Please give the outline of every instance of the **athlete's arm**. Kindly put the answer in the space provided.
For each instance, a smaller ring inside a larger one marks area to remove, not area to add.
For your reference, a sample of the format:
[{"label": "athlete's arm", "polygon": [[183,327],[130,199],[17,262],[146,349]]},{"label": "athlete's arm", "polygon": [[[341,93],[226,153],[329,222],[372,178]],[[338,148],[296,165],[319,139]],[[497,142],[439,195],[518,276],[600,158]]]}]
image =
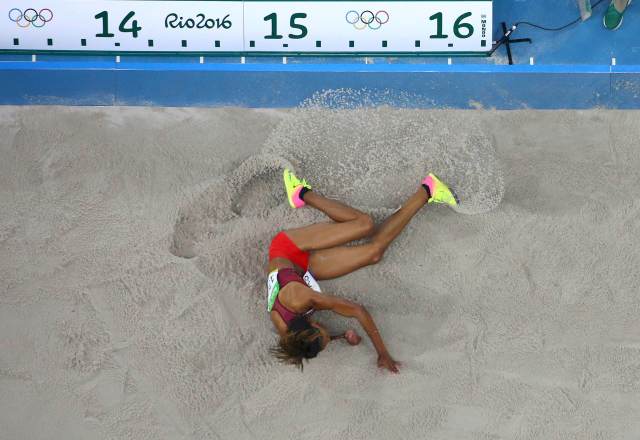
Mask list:
[{"label": "athlete's arm", "polygon": [[398,372],[398,363],[392,359],[385,345],[372,317],[367,310],[363,306],[343,298],[311,291],[309,299],[314,309],[319,310],[331,310],[345,317],[356,318],[371,340],[378,354],[378,366],[386,368],[393,372]]}]

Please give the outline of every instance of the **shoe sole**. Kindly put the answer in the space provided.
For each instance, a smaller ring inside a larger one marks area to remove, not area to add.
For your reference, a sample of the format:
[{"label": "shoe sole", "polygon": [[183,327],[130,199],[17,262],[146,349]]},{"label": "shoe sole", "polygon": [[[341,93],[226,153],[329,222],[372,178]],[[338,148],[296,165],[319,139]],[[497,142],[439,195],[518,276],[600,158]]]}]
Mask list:
[{"label": "shoe sole", "polygon": [[[624,16],[625,15],[622,15],[621,19],[617,26],[615,28],[611,29],[610,29],[606,26],[605,17],[603,17],[603,24],[606,29],[612,31],[618,30],[621,26],[623,22]],[[622,14],[624,14],[626,12],[627,8],[629,8],[632,2],[632,0],[629,0],[626,7]]]},{"label": "shoe sole", "polygon": [[455,191],[448,187],[448,185],[444,184],[440,178],[436,175],[432,173],[431,173],[439,182],[445,185],[446,185],[449,191],[452,195],[456,203],[456,205],[451,205],[448,203],[444,203],[438,202],[442,204],[446,204],[449,206],[456,206],[460,204],[460,201]]},{"label": "shoe sole", "polygon": [[453,206],[456,206],[460,204],[460,201],[457,195],[453,190],[449,189],[456,202],[456,205]]},{"label": "shoe sole", "polygon": [[290,170],[286,169],[283,172],[283,182],[285,187],[285,191],[287,198],[288,204],[289,202],[290,207],[295,208],[295,206],[292,202],[291,197],[289,191],[288,178],[287,178],[290,173]]},{"label": "shoe sole", "polygon": [[611,29],[606,26],[606,22],[604,16],[603,18],[603,25],[607,30],[614,31],[618,30],[621,26],[623,22],[624,17],[622,17],[620,21],[616,27],[612,28]]}]

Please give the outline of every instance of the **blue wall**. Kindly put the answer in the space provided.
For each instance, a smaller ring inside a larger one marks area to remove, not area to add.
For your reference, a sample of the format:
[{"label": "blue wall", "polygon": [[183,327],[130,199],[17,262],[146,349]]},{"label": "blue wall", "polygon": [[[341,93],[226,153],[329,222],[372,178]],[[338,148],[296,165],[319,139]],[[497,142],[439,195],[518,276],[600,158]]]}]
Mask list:
[{"label": "blue wall", "polygon": [[265,63],[246,64],[224,63],[121,63],[98,61],[66,62],[54,61],[32,62],[2,62],[0,69],[0,104],[130,105],[205,106],[293,107],[299,104],[317,91],[342,88],[367,89],[374,102],[405,107],[426,108],[493,108],[506,109],[529,108],[551,109],[558,108],[640,108],[640,69],[633,66],[551,66],[468,64],[453,65],[429,64],[285,64]]}]

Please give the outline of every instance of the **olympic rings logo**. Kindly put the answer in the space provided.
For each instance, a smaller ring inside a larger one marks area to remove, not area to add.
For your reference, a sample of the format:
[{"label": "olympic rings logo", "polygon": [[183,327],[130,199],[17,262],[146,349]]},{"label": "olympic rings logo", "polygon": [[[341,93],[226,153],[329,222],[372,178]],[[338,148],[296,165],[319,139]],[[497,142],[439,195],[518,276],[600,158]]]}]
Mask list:
[{"label": "olympic rings logo", "polygon": [[53,13],[49,8],[44,8],[39,11],[30,7],[23,12],[21,9],[13,8],[8,13],[9,20],[16,23],[18,27],[27,28],[30,26],[40,28],[53,19]]},{"label": "olympic rings logo", "polygon": [[361,13],[351,9],[345,16],[347,23],[353,25],[355,29],[362,30],[367,27],[373,30],[379,29],[382,25],[387,23],[390,17],[388,11],[380,10],[374,14],[371,10],[366,10]]}]

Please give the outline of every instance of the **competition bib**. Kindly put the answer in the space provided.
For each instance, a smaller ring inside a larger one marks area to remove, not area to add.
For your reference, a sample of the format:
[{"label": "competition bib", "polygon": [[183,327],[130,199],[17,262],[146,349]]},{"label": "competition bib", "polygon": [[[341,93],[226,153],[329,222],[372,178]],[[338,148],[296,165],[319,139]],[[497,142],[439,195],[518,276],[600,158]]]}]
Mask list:
[{"label": "competition bib", "polygon": [[320,287],[318,283],[309,271],[308,271],[304,274],[303,279],[307,285],[309,287],[313,290],[320,293],[321,291]]},{"label": "competition bib", "polygon": [[[273,308],[273,306],[278,295],[280,288],[277,277],[278,273],[278,270],[274,270],[268,274],[267,281],[267,309],[269,313]],[[320,287],[318,283],[309,271],[308,271],[303,275],[303,279],[307,286],[313,290],[320,293],[321,291]]]},{"label": "competition bib", "polygon": [[277,278],[278,270],[273,270],[275,271],[270,272],[267,279],[267,291],[268,295],[267,300],[267,309],[269,313],[272,309],[276,299],[279,292],[279,284]]}]

